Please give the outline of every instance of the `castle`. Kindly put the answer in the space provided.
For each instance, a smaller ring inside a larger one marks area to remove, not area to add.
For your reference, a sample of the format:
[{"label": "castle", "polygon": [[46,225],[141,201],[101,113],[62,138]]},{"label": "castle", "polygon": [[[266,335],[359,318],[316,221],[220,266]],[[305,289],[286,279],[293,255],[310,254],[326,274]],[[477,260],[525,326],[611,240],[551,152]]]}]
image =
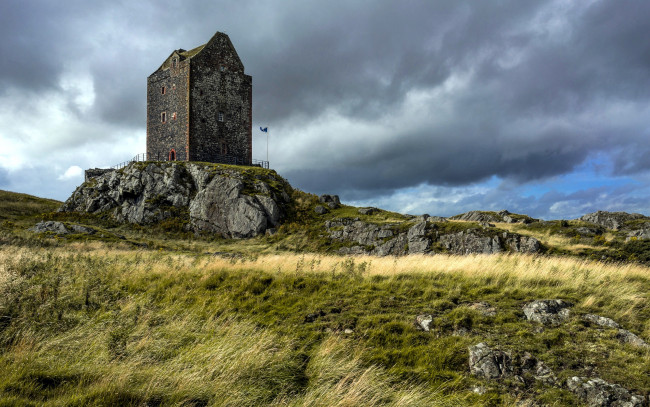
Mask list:
[{"label": "castle", "polygon": [[215,162],[252,165],[252,77],[244,73],[244,67],[227,34],[217,32],[207,43],[188,51],[181,49],[175,50],[147,80],[147,160],[171,160]]}]

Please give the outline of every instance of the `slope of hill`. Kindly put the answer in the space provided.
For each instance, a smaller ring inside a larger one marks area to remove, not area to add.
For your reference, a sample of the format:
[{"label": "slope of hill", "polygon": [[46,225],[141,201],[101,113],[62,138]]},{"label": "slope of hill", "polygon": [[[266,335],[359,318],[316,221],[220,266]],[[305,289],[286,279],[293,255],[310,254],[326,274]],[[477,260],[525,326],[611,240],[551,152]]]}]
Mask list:
[{"label": "slope of hill", "polygon": [[[320,197],[292,189],[285,219],[274,232],[247,239],[227,239],[212,233],[194,233],[176,216],[147,224],[118,222],[109,212],[52,212],[60,203],[3,191],[4,218],[0,224],[0,374],[0,405],[255,405],[302,406],[611,405],[616,400],[642,407],[650,390],[650,303],[650,268],[638,262],[648,241],[630,234],[645,227],[645,217],[626,220],[615,230],[583,220],[544,222],[520,215],[483,212],[466,216],[501,216],[487,220],[453,220],[402,215],[373,208],[356,208],[338,204],[333,197]],[[546,254],[523,254],[511,249],[488,255],[456,255],[433,240],[448,235],[490,237],[529,236],[541,242]],[[375,250],[358,239],[396,239],[403,235],[408,245],[426,237],[436,253],[380,257],[355,254]],[[59,223],[65,228],[36,232],[27,229],[41,221]],[[610,259],[633,259],[624,263]]]}]

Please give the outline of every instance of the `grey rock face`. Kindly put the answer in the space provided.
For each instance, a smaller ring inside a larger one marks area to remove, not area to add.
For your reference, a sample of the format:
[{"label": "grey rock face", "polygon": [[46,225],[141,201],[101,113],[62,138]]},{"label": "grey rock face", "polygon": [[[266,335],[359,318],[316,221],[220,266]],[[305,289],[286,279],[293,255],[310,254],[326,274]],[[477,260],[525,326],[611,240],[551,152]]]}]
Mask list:
[{"label": "grey rock face", "polygon": [[498,253],[503,251],[499,238],[496,236],[481,236],[470,230],[440,236],[439,241],[443,247],[453,254],[459,254],[463,255],[476,253],[477,254],[491,254]]},{"label": "grey rock face", "polygon": [[537,300],[525,305],[523,309],[525,315],[528,320],[539,322],[545,325],[557,325],[569,318],[570,314],[569,308],[573,304],[562,300]]},{"label": "grey rock face", "polygon": [[622,228],[626,222],[631,220],[646,219],[650,222],[650,218],[647,217],[641,214],[635,213],[631,214],[624,212],[616,212],[599,211],[584,215],[578,220],[580,220],[593,223],[609,229],[618,230]]},{"label": "grey rock face", "polygon": [[324,214],[328,213],[328,209],[321,205],[318,205],[314,208],[314,212],[321,215]]},{"label": "grey rock face", "polygon": [[453,219],[466,221],[481,222],[489,223],[490,222],[503,222],[503,217],[499,216],[489,213],[478,211],[471,211],[466,213],[459,215],[453,217]]},{"label": "grey rock face", "polygon": [[191,230],[218,233],[225,237],[238,238],[252,237],[264,233],[266,229],[279,225],[285,216],[285,207],[289,202],[287,191],[291,191],[289,184],[272,173],[255,175],[255,179],[247,178],[241,170],[209,164],[165,162],[133,163],[122,169],[95,177],[81,185],[58,211],[71,212],[109,212],[117,221],[141,224],[153,223],[175,216],[185,216]]},{"label": "grey rock face", "polygon": [[66,225],[64,223],[56,221],[41,221],[31,228],[27,230],[37,233],[51,232],[60,235],[66,235],[72,233],[87,234],[91,235],[97,232],[95,229],[88,227],[74,224]]},{"label": "grey rock face", "polygon": [[567,379],[567,386],[570,391],[587,403],[589,407],[639,407],[643,405],[645,397],[640,395],[633,394],[628,390],[618,385],[609,383],[599,378],[588,378],[575,376]]},{"label": "grey rock face", "polygon": [[611,328],[618,328],[620,327],[618,323],[611,319],[593,314],[587,314],[583,316],[583,319],[592,323],[596,324],[600,326]]},{"label": "grey rock face", "polygon": [[[492,233],[486,237],[480,229],[469,229],[461,232],[442,234],[438,231],[436,224],[421,220],[406,229],[399,224],[374,224],[354,219],[344,218],[325,223],[331,238],[343,242],[356,242],[359,246],[341,249],[341,254],[371,254],[383,256],[388,255],[421,254],[432,252],[432,243],[437,241],[441,247],[453,254],[464,254],[483,253],[488,254],[501,252],[507,249],[518,252],[535,253],[541,251],[541,245],[536,239],[506,232],[502,236]],[[414,216],[412,219],[420,220]]]},{"label": "grey rock face", "polygon": [[379,210],[376,208],[372,207],[369,207],[365,208],[359,208],[358,211],[360,214],[365,215],[371,215],[377,212]]},{"label": "grey rock face", "polygon": [[325,204],[331,209],[335,209],[339,207],[340,207],[340,200],[338,195],[330,195],[324,194],[319,197],[319,202]]},{"label": "grey rock face", "polygon": [[61,235],[69,234],[70,232],[65,226],[62,222],[52,221],[41,221],[31,228],[27,230],[37,233],[51,232],[56,234]]},{"label": "grey rock face", "polygon": [[492,212],[472,211],[462,214],[454,216],[450,219],[469,221],[484,223],[500,222],[511,223],[522,223],[527,224],[538,220],[525,216],[518,216],[517,218],[511,213],[506,210],[502,210],[496,213]]},{"label": "grey rock face", "polygon": [[498,350],[491,349],[486,343],[480,343],[469,348],[469,365],[470,371],[474,376],[490,379],[496,379],[513,375],[512,357],[509,353]]},{"label": "grey rock face", "polygon": [[504,237],[505,243],[512,251],[524,253],[538,253],[541,249],[541,245],[539,241],[533,237],[527,236],[504,233]]},{"label": "grey rock face", "polygon": [[470,371],[474,376],[490,379],[495,379],[513,376],[518,380],[522,382],[539,381],[549,385],[557,385],[558,381],[557,378],[550,368],[530,354],[526,353],[521,357],[513,358],[510,352],[492,349],[483,342],[469,348],[469,365]]}]

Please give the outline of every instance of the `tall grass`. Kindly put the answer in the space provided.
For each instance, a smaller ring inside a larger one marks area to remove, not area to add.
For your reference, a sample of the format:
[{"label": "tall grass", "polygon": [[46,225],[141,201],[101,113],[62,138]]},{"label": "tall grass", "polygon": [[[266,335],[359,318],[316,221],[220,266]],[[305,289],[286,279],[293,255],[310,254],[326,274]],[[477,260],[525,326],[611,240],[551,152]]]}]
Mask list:
[{"label": "tall grass", "polygon": [[[614,331],[587,325],[578,316],[589,311],[613,318],[645,339],[650,339],[649,268],[632,264],[609,264],[569,258],[514,255],[466,256],[349,257],[299,254],[234,257],[114,249],[97,242],[50,248],[0,247],[0,367],[0,405],[166,405],[389,406],[514,404],[518,398],[568,405],[578,403],[568,391],[535,387],[518,394],[508,382],[485,383],[468,375],[466,347],[482,341],[539,357],[561,377],[593,374],[636,390],[650,388],[649,352],[617,342]],[[573,319],[564,326],[541,331],[522,318],[521,305],[536,298],[561,298],[575,303]],[[416,331],[412,319],[421,312],[434,315],[431,333]],[[497,316],[487,318],[465,304],[485,300],[498,309]],[[471,391],[477,384],[486,388],[485,395]]]}]

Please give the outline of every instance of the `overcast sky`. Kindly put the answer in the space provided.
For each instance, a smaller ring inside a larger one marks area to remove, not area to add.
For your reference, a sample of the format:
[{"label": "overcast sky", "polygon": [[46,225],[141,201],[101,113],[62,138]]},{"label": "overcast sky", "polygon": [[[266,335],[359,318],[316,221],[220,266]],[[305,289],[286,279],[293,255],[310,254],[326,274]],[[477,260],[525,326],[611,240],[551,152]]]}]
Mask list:
[{"label": "overcast sky", "polygon": [[449,216],[470,210],[508,210],[546,219],[573,218],[599,209],[650,214],[650,2],[646,0],[610,1],[460,1],[353,1],[180,0],[176,1],[1,0],[0,5],[0,179],[0,188],[63,200],[83,181],[83,168],[111,166],[145,151],[146,79],[175,48],[190,49],[206,42],[217,30],[228,34],[253,81],[254,158],[266,158],[266,139],[259,126],[269,126],[269,155],[271,166],[295,186],[308,192],[339,194],[344,203],[379,207],[405,213]]}]

